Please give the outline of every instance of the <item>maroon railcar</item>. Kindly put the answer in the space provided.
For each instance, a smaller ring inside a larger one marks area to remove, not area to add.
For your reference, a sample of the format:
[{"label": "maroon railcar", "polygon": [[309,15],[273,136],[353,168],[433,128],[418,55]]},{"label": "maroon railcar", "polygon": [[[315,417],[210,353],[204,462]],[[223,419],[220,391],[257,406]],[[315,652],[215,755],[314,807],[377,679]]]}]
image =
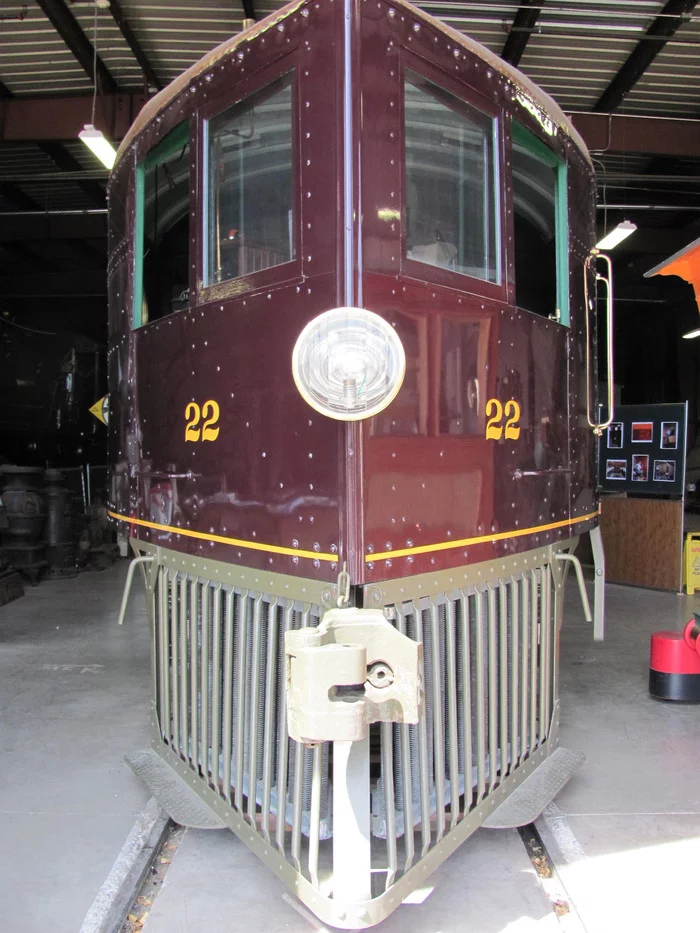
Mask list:
[{"label": "maroon railcar", "polygon": [[301,0],[220,46],[147,104],[122,145],[110,184],[110,371],[111,515],[130,530],[132,546],[145,565],[153,630],[153,748],[134,761],[176,820],[193,825],[228,825],[327,923],[350,928],[375,924],[479,825],[508,826],[534,819],[517,794],[526,778],[541,776],[543,807],[576,763],[558,751],[557,657],[564,571],[579,534],[598,527],[590,402],[588,286],[593,286],[594,174],[585,147],[556,104],[519,73],[482,47],[405,3],[382,0]]}]

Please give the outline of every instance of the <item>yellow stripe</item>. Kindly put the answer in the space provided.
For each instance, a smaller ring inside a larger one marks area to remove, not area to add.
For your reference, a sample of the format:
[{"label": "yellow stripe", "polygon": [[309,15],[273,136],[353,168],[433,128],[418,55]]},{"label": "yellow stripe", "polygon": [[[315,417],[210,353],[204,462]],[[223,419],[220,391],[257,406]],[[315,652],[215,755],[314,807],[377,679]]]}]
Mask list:
[{"label": "yellow stripe", "polygon": [[543,525],[457,540],[441,542],[434,544],[369,554],[364,557],[366,562],[453,549],[483,543],[535,534],[541,532],[569,526],[595,518],[599,515],[599,510],[587,515],[576,518]]},{"label": "yellow stripe", "polygon": [[[369,554],[365,556],[365,562],[441,551],[524,536],[570,526],[596,518],[600,514],[598,510],[583,516],[548,524],[452,541],[445,541],[434,544]],[[108,510],[108,514],[114,518],[132,524],[180,535],[254,550],[321,560],[334,563],[338,560],[338,554],[321,553],[272,545],[264,543],[204,533],[133,518]]]},{"label": "yellow stripe", "polygon": [[155,523],[150,521],[133,518],[108,510],[108,514],[114,518],[131,524],[203,540],[212,541],[232,546],[261,551],[320,560],[334,563],[338,561],[338,555],[277,546],[269,544],[211,534]]}]

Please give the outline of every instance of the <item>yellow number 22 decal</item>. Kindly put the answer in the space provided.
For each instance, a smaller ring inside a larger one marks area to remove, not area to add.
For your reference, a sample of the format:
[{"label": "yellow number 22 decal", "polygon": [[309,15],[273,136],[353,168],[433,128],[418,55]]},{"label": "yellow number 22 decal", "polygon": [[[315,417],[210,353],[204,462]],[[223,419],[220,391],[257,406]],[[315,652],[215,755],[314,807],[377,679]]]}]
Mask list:
[{"label": "yellow number 22 decal", "polygon": [[503,428],[501,423],[503,415],[503,407],[500,401],[494,398],[492,398],[487,401],[485,410],[488,421],[486,427],[486,439],[500,440],[503,433]]},{"label": "yellow number 22 decal", "polygon": [[505,439],[517,440],[520,435],[519,423],[521,412],[520,404],[512,399],[508,400],[504,407],[498,399],[492,398],[486,402],[485,412],[487,419],[485,438],[493,440],[500,440],[504,434],[503,415],[507,419],[505,423]]},{"label": "yellow number 22 decal", "polygon": [[[211,399],[204,402],[202,408],[195,402],[188,402],[185,411],[186,424],[185,437],[185,442],[214,441],[218,438],[220,429],[217,425],[220,414],[220,408],[216,401]],[[204,419],[201,430],[198,426],[202,416]]]}]

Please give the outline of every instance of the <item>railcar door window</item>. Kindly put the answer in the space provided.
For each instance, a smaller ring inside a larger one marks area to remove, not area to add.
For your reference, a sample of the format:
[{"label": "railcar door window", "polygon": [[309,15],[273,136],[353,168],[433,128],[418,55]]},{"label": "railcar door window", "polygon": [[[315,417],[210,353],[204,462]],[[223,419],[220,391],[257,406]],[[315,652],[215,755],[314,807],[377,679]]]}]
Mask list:
[{"label": "railcar door window", "polygon": [[295,256],[293,216],[292,78],[288,75],[211,119],[208,124],[208,187],[206,219],[208,250],[205,260],[204,283],[209,286],[291,261]]},{"label": "railcar door window", "polygon": [[415,73],[406,72],[404,91],[406,203],[406,258],[455,271],[492,283],[500,282],[497,173],[495,156],[496,120]]},{"label": "railcar door window", "polygon": [[568,287],[566,173],[565,164],[533,135],[515,122],[513,126],[512,169],[514,217],[515,273],[516,304],[520,307],[546,317],[553,318],[565,324],[569,324]]},{"label": "railcar door window", "polygon": [[181,124],[168,134],[137,168],[136,181],[134,316],[134,326],[136,327],[188,307],[190,219],[190,161],[189,128],[187,124]]}]

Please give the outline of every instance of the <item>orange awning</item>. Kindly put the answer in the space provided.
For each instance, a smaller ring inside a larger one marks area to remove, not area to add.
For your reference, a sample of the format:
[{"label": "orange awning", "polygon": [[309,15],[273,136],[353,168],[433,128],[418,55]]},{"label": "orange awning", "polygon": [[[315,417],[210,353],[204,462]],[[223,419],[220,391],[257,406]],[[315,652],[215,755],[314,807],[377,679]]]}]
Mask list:
[{"label": "orange awning", "polygon": [[700,237],[684,248],[644,274],[647,278],[657,274],[668,275],[676,275],[682,278],[693,286],[698,309],[700,310]]}]

